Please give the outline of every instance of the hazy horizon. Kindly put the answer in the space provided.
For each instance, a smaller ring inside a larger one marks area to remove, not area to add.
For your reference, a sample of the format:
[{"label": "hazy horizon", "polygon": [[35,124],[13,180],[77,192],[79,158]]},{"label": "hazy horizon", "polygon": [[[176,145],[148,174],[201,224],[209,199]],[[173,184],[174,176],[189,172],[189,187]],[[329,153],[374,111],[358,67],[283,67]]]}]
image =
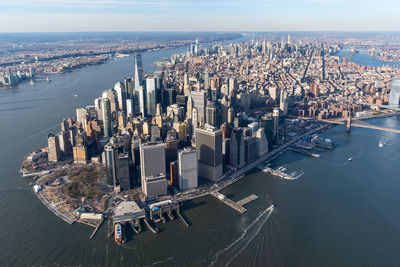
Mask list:
[{"label": "hazy horizon", "polygon": [[91,32],[160,31],[235,31],[239,32],[248,31],[292,31],[346,31],[399,31],[400,18],[397,13],[400,8],[400,3],[394,0],[350,0],[346,1],[342,0],[335,1],[331,0],[250,0],[245,2],[237,0],[228,1],[224,0],[216,1],[206,0],[199,2],[183,0],[150,0],[146,1],[136,0],[35,0],[2,0],[0,6],[0,33],[42,32]]}]

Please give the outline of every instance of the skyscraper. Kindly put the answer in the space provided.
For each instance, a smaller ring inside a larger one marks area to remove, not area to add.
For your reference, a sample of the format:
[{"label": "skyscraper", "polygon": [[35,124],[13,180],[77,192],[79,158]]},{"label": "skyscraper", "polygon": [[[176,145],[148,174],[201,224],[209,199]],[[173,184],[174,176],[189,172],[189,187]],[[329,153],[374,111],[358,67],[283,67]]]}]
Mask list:
[{"label": "skyscraper", "polygon": [[268,143],[267,138],[266,138],[264,129],[261,128],[257,130],[255,134],[257,149],[256,153],[258,158],[262,156],[268,152]]},{"label": "skyscraper", "polygon": [[146,116],[146,112],[145,97],[145,88],[143,86],[139,86],[138,96],[139,106],[139,112],[140,112],[142,116]]},{"label": "skyscraper", "polygon": [[110,103],[109,99],[105,98],[103,98],[102,103],[103,122],[103,128],[104,136],[107,137],[111,137],[112,135],[112,119],[111,114]]},{"label": "skyscraper", "polygon": [[179,170],[178,174],[179,180],[179,190],[185,190],[198,187],[198,167],[197,150],[190,148],[192,147],[188,147],[183,149],[178,152],[178,160]]},{"label": "skyscraper", "polygon": [[274,135],[274,130],[273,132],[274,126],[274,119],[272,113],[266,113],[268,114],[264,114],[261,119],[261,127],[264,131],[268,144],[269,149],[273,148],[272,147],[272,143]]},{"label": "skyscraper", "polygon": [[238,168],[244,167],[245,163],[245,147],[242,128],[234,128],[232,132],[230,140],[229,157],[229,163],[234,166]]},{"label": "skyscraper", "polygon": [[274,142],[278,142],[279,124],[279,119],[280,113],[279,108],[274,108],[273,111],[273,138]]},{"label": "skyscraper", "polygon": [[158,196],[167,194],[166,166],[165,163],[165,147],[163,142],[159,142],[157,143],[149,143],[140,145],[140,158],[141,172],[142,190],[145,195],[149,198],[153,198]]},{"label": "skyscraper", "polygon": [[389,101],[389,105],[392,107],[398,108],[400,104],[400,79],[396,78],[393,78],[391,81],[391,85]]},{"label": "skyscraper", "polygon": [[206,123],[215,127],[219,128],[220,125],[219,120],[220,116],[219,113],[219,109],[215,102],[209,101],[206,108]]},{"label": "skyscraper", "polygon": [[204,91],[192,91],[191,94],[194,106],[195,107],[197,108],[198,116],[198,121],[199,125],[204,125],[204,124],[206,121],[206,117],[205,113],[206,109],[206,103],[207,101],[206,96],[206,92]]},{"label": "skyscraper", "polygon": [[187,106],[186,118],[188,119],[192,119],[193,105],[193,101],[191,95],[189,95],[187,102],[186,108]]},{"label": "skyscraper", "polygon": [[219,181],[222,176],[223,167],[222,148],[222,132],[223,131],[209,128],[207,129],[196,129],[196,147],[198,154],[198,164],[199,176],[215,182]]},{"label": "skyscraper", "polygon": [[61,157],[61,153],[59,145],[59,138],[53,134],[49,134],[48,137],[48,161],[54,162],[58,162],[59,161]]},{"label": "skyscraper", "polygon": [[134,95],[134,91],[133,93],[134,87],[134,79],[131,77],[126,77],[124,80],[124,86],[126,99],[133,99]]},{"label": "skyscraper", "polygon": [[120,153],[118,156],[118,177],[120,188],[121,191],[125,190],[129,190],[131,187],[130,175],[129,164],[129,160],[128,153]]},{"label": "skyscraper", "polygon": [[107,183],[115,187],[115,186],[119,185],[118,174],[118,150],[114,148],[112,144],[108,143],[109,144],[106,144],[104,148],[105,154],[105,162],[107,170]]},{"label": "skyscraper", "polygon": [[280,110],[284,116],[287,115],[288,111],[288,98],[287,91],[283,90],[281,90],[280,99]]},{"label": "skyscraper", "polygon": [[145,76],[146,84],[146,102],[147,114],[152,116],[156,115],[156,81],[154,75],[147,75]]},{"label": "skyscraper", "polygon": [[126,111],[127,111],[126,113],[128,117],[133,118],[134,110],[133,103],[132,99],[127,99],[126,102]]},{"label": "skyscraper", "polygon": [[134,55],[134,88],[137,93],[139,89],[140,88],[138,87],[143,85],[143,66],[142,57],[140,53],[138,53]]},{"label": "skyscraper", "polygon": [[135,100],[135,111],[140,111],[139,104],[140,106],[139,101],[140,103],[139,97],[141,89],[140,87],[143,86],[143,67],[142,58],[141,54],[135,54],[134,59],[134,83],[135,97],[134,102]]},{"label": "skyscraper", "polygon": [[116,91],[118,103],[118,110],[125,110],[126,108],[125,103],[126,105],[126,96],[125,85],[120,82],[117,82],[114,86],[114,90]]}]

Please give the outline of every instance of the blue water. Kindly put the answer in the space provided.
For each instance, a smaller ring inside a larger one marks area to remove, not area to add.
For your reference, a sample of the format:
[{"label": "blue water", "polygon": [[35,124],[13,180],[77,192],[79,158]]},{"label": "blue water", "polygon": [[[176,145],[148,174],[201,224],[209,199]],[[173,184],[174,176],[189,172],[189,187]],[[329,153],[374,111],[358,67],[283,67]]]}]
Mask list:
[{"label": "blue water", "polygon": [[[399,67],[400,63],[400,61],[385,62],[375,58],[371,57],[367,50],[360,50],[360,52],[352,56],[351,57],[351,61],[357,64],[370,66],[373,67],[379,67],[386,66],[395,67]],[[349,51],[350,47],[344,47],[340,52],[335,55],[339,56],[341,60],[344,56],[349,57]]]}]

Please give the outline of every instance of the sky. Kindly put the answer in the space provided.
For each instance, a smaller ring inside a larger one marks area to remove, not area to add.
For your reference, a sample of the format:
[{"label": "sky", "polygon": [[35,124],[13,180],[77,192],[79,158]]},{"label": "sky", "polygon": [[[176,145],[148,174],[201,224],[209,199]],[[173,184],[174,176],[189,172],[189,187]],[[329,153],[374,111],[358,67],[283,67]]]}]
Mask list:
[{"label": "sky", "polygon": [[115,31],[400,31],[400,0],[395,0],[0,0],[0,32],[62,32]]}]

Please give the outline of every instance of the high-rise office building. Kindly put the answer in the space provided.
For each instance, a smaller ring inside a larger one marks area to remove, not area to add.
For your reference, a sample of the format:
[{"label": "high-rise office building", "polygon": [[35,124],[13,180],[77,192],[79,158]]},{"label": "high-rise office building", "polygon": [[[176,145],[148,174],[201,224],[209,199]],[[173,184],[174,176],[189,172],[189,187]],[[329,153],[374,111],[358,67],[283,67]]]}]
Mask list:
[{"label": "high-rise office building", "polygon": [[191,94],[193,102],[195,108],[197,108],[198,116],[198,121],[199,125],[204,125],[205,122],[206,124],[206,102],[207,104],[206,92],[204,91],[192,91]]},{"label": "high-rise office building", "polygon": [[134,57],[134,86],[135,96],[134,100],[135,106],[135,111],[141,112],[140,109],[140,99],[139,101],[140,95],[140,91],[144,89],[140,87],[143,86],[143,65],[142,58],[141,54],[135,54]]},{"label": "high-rise office building", "polygon": [[188,119],[192,119],[193,105],[193,101],[191,95],[189,95],[186,106],[187,107],[186,118]]},{"label": "high-rise office building", "polygon": [[174,161],[170,163],[170,182],[172,186],[179,186],[179,172],[178,161]]},{"label": "high-rise office building", "polygon": [[139,106],[139,111],[144,118],[146,115],[146,111],[145,94],[145,88],[143,86],[139,86],[138,96]]},{"label": "high-rise office building", "polygon": [[59,138],[53,134],[49,134],[48,137],[48,161],[53,162],[58,162],[61,158],[61,151],[59,145]]},{"label": "high-rise office building", "polygon": [[258,158],[262,156],[268,152],[268,143],[267,138],[266,138],[264,129],[261,128],[257,130],[255,134],[257,150],[256,152]]},{"label": "high-rise office building", "polygon": [[159,142],[157,143],[148,143],[140,145],[140,158],[141,172],[142,190],[145,195],[149,198],[153,198],[158,196],[167,194],[166,166],[165,163],[165,146],[163,142]]},{"label": "high-rise office building", "polygon": [[128,153],[120,153],[118,156],[118,177],[120,189],[121,191],[125,190],[129,190],[131,187],[131,183],[129,165],[129,160]]},{"label": "high-rise office building", "polygon": [[126,77],[124,80],[124,86],[126,99],[133,99],[134,97],[134,79],[131,77]]},{"label": "high-rise office building", "polygon": [[255,138],[251,137],[248,137],[244,139],[245,149],[245,160],[246,164],[248,164],[255,160],[257,157],[257,144]]},{"label": "high-rise office building", "polygon": [[76,116],[77,122],[78,122],[82,123],[85,115],[88,115],[88,113],[86,109],[84,108],[77,108],[76,111]]},{"label": "high-rise office building", "polygon": [[198,152],[198,163],[199,176],[215,182],[219,181],[222,176],[223,169],[222,146],[222,132],[223,131],[209,128],[207,129],[196,129],[196,148]]},{"label": "high-rise office building", "polygon": [[169,167],[171,162],[176,161],[177,159],[178,147],[179,143],[177,139],[175,137],[171,136],[170,136],[166,138],[165,143],[166,164],[166,167]]},{"label": "high-rise office building", "polygon": [[281,90],[280,99],[280,110],[283,115],[286,116],[288,112],[288,95],[286,90]]},{"label": "high-rise office building", "polygon": [[113,113],[117,111],[117,101],[116,94],[115,90],[109,89],[107,90],[105,90],[102,95],[103,99],[106,98],[110,101],[110,107],[111,113]]},{"label": "high-rise office building", "polygon": [[126,102],[126,111],[127,111],[126,113],[128,117],[133,118],[134,112],[134,108],[132,99],[127,99]]},{"label": "high-rise office building", "polygon": [[209,73],[207,67],[204,72],[204,90],[208,90],[210,88],[209,81]]},{"label": "high-rise office building", "polygon": [[219,120],[220,116],[219,112],[219,108],[215,102],[209,101],[206,108],[206,123],[213,126],[214,127],[219,128],[220,125]]},{"label": "high-rise office building", "polygon": [[140,53],[138,53],[134,55],[134,88],[136,92],[137,94],[139,90],[139,87],[143,85],[143,66],[142,57]]},{"label": "high-rise office building", "polygon": [[118,175],[118,150],[111,145],[113,144],[107,143],[104,148],[105,156],[105,162],[107,170],[107,183],[115,187],[119,185]]},{"label": "high-rise office building", "polygon": [[279,108],[274,108],[273,111],[273,138],[274,142],[278,142],[279,126],[280,113]]},{"label": "high-rise office building", "polygon": [[70,155],[72,150],[71,143],[69,137],[69,133],[65,131],[61,131],[57,136],[59,140],[59,145],[61,153],[66,156],[66,155]]},{"label": "high-rise office building", "polygon": [[199,124],[198,119],[198,109],[194,107],[192,110],[192,123],[193,129],[194,129],[198,128]]},{"label": "high-rise office building", "polygon": [[103,98],[102,103],[103,125],[103,129],[104,135],[106,137],[111,137],[113,133],[112,132],[112,119],[111,114],[110,103],[109,99],[105,98]]},{"label": "high-rise office building", "polygon": [[156,80],[154,76],[155,75],[147,75],[145,76],[146,84],[146,102],[147,114],[152,116],[156,115]]},{"label": "high-rise office building", "polygon": [[198,167],[197,150],[190,148],[192,147],[188,147],[183,149],[178,152],[179,178],[179,190],[187,190],[192,188],[196,188],[198,185]]},{"label": "high-rise office building", "polygon": [[393,107],[398,108],[400,104],[400,79],[396,78],[393,78],[391,81],[390,95],[389,98],[389,106]]},{"label": "high-rise office building", "polygon": [[119,111],[118,114],[118,129],[122,131],[124,128],[125,130],[126,124],[126,115],[124,111]]},{"label": "high-rise office building", "polygon": [[184,142],[188,141],[187,140],[187,129],[188,127],[186,123],[185,122],[181,122],[183,123],[180,123],[178,129],[179,141]]},{"label": "high-rise office building", "polygon": [[238,168],[244,167],[245,163],[245,146],[244,141],[243,132],[242,128],[234,128],[231,135],[230,142],[229,155],[229,159],[230,165],[232,165]]},{"label": "high-rise office building", "polygon": [[274,119],[272,113],[267,113],[263,115],[261,119],[261,128],[264,129],[265,135],[267,139],[269,148],[270,150],[272,147],[272,143],[274,135]]}]

